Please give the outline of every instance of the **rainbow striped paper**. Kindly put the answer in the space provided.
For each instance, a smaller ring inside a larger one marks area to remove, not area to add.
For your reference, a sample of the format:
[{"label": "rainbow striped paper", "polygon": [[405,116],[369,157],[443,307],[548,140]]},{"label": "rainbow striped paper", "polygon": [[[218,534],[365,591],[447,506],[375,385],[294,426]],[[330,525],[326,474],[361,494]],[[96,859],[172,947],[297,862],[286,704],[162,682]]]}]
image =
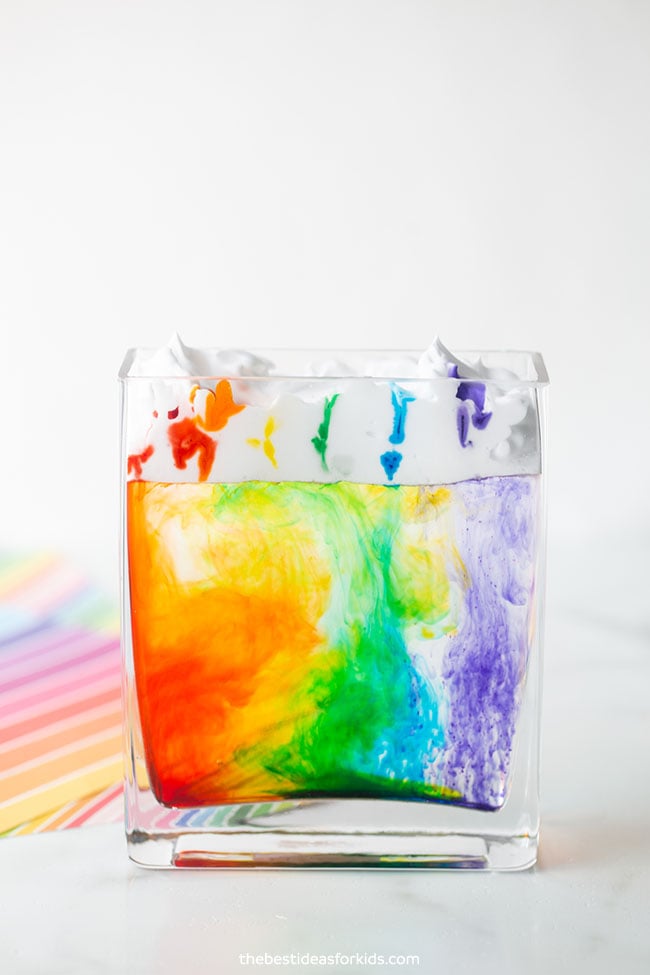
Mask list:
[{"label": "rainbow striped paper", "polygon": [[0,834],[21,834],[122,819],[122,780],[119,627],[114,609],[80,573],[60,556],[44,553],[30,556],[0,555]]}]

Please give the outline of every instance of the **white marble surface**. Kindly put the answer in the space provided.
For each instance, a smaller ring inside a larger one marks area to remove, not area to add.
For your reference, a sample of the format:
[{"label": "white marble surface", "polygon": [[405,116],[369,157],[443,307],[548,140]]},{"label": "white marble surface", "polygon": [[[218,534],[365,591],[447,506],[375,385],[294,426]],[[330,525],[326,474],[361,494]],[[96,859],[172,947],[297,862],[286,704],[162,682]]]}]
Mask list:
[{"label": "white marble surface", "polygon": [[[604,972],[645,973],[650,970],[650,760],[650,664],[646,587],[648,546],[633,539],[628,542],[594,542],[555,552],[552,558],[544,711],[543,828],[540,864],[533,872],[504,875],[463,872],[355,871],[145,872],[128,863],[120,827],[104,827],[0,841],[0,971],[9,975],[90,975],[94,973],[237,973],[255,966],[240,964],[239,953],[391,953],[420,955],[419,970],[494,973]],[[340,966],[320,970],[339,971],[389,970],[376,966]],[[285,970],[319,970],[301,965]]]}]

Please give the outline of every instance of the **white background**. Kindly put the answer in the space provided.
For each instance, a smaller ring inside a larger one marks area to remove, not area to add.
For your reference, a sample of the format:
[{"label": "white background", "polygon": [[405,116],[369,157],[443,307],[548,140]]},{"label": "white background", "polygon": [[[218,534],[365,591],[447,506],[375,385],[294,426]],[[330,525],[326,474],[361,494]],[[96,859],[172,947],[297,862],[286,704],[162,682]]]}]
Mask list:
[{"label": "white background", "polygon": [[47,547],[67,550],[115,593],[118,511],[116,372],[127,346],[163,344],[174,328],[192,345],[425,347],[436,332],[450,347],[535,348],[544,352],[551,378],[551,561],[584,540],[598,538],[602,572],[614,571],[606,552],[650,538],[646,490],[650,420],[647,356],[650,315],[650,4],[636,0],[541,2],[386,0],[154,0],[2,0],[0,6],[0,384],[3,419],[0,536],[3,548]]},{"label": "white background", "polygon": [[650,854],[648,554],[650,246],[650,3],[639,0],[294,0],[76,0],[0,0],[0,405],[2,418],[0,548],[63,550],[117,594],[118,482],[117,370],[127,346],[163,344],[174,328],[192,345],[425,347],[436,332],[450,347],[538,348],[551,374],[550,565],[544,720],[542,852],[539,871],[516,877],[409,874],[160,875],[127,867],[120,827],[0,841],[0,962],[12,973],[237,972],[239,951],[283,949],[419,951],[424,971],[449,970],[512,973],[647,971]]}]

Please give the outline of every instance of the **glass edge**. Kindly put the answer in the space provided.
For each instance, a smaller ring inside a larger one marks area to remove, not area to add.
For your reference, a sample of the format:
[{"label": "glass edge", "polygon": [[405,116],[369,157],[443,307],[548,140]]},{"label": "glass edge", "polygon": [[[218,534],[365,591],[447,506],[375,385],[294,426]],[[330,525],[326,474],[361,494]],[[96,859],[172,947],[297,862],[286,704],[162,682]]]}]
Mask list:
[{"label": "glass edge", "polygon": [[[432,376],[428,377],[413,376],[341,375],[319,376],[281,373],[264,376],[225,373],[215,374],[182,374],[178,375],[158,374],[143,376],[130,376],[129,371],[138,351],[157,351],[149,348],[138,349],[134,347],[127,350],[117,375],[118,381],[166,381],[209,380],[226,379],[250,382],[289,381],[324,383],[334,381],[372,380],[377,382],[444,383],[463,381],[463,377]],[[509,349],[485,349],[481,350],[460,350],[454,353],[457,357],[487,355],[511,355],[528,356],[536,374],[536,378],[499,379],[483,376],[477,381],[498,385],[503,388],[524,386],[534,388],[547,386],[550,382],[542,354],[533,350]],[[400,356],[421,354],[421,350],[406,349],[371,349],[349,348],[344,349],[291,347],[255,348],[247,350],[257,355],[270,356],[274,354],[303,353],[307,356],[331,356],[344,354],[359,355],[363,354]],[[228,351],[210,348],[201,351],[209,352]]]}]

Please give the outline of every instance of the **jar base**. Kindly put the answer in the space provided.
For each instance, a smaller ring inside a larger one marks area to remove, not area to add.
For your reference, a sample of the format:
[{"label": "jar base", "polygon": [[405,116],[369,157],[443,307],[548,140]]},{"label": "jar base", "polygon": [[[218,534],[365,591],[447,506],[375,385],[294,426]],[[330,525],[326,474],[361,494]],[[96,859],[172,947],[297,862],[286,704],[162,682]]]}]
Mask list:
[{"label": "jar base", "polygon": [[476,869],[515,871],[531,868],[537,860],[537,836],[490,837],[465,834],[398,834],[283,832],[252,829],[244,831],[148,833],[138,830],[126,835],[130,859],[142,866],[154,868],[321,868],[397,868]]}]

